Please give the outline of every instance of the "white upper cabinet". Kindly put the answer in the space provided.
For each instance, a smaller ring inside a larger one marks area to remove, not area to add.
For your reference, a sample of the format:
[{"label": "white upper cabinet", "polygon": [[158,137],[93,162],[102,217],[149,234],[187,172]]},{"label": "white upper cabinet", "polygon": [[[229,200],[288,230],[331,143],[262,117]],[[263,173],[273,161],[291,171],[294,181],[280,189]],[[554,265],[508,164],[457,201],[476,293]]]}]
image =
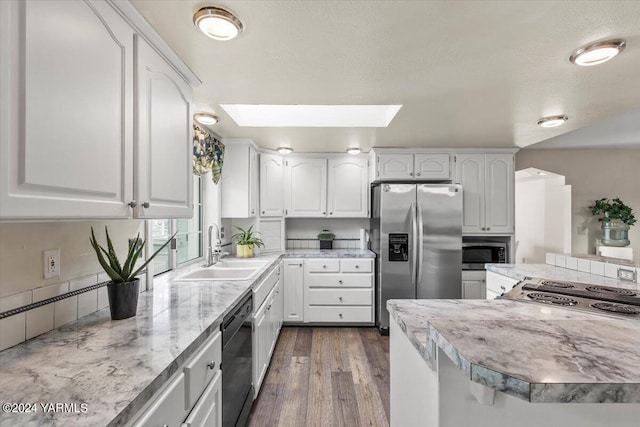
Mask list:
[{"label": "white upper cabinet", "polygon": [[252,141],[247,139],[234,139],[228,138],[223,140],[225,147],[225,157],[221,182],[221,195],[222,201],[221,217],[226,218],[244,218],[255,217],[257,213],[258,197],[258,155]]},{"label": "white upper cabinet", "polygon": [[304,158],[291,158],[285,161],[285,215],[289,217],[324,217],[327,213],[327,160],[320,158]]},{"label": "white upper cabinet", "polygon": [[450,179],[450,157],[449,153],[433,153],[427,152],[411,153],[401,152],[403,153],[385,152],[376,153],[375,173],[372,179],[381,181],[396,180],[446,180]]},{"label": "white upper cabinet", "polygon": [[380,154],[376,156],[376,180],[402,180],[413,179],[414,171],[414,163],[413,154]]},{"label": "white upper cabinet", "polygon": [[135,36],[137,75],[136,102],[138,122],[136,129],[136,158],[137,178],[135,188],[135,196],[139,218],[172,218],[192,216],[192,136],[193,128],[191,118],[192,89],[154,49],[140,37]]},{"label": "white upper cabinet", "polygon": [[284,215],[284,160],[279,156],[267,154],[260,154],[260,214],[264,217],[280,217]]},{"label": "white upper cabinet", "polygon": [[107,2],[73,2],[65,1],[26,2],[1,1],[0,9],[0,217],[22,219],[99,217],[122,218],[132,216],[128,204],[133,198],[133,30]]},{"label": "white upper cabinet", "polygon": [[447,153],[443,154],[439,153],[426,153],[422,154],[414,154],[414,170],[416,179],[432,179],[436,180],[441,179],[450,179],[450,155]]},{"label": "white upper cabinet", "polygon": [[[191,217],[191,85],[198,79],[191,74],[179,73],[140,39],[138,46],[138,70],[134,69],[134,40],[140,31],[157,41],[162,42],[130,3],[49,0],[37,2],[23,1],[0,1],[0,219],[52,219],[162,217]],[[167,58],[178,59],[164,44],[161,48]],[[187,67],[174,64],[181,71]],[[138,24],[148,26],[139,31]]]},{"label": "white upper cabinet", "polygon": [[456,154],[456,182],[463,186],[463,233],[513,233],[514,229],[514,167],[513,154]]},{"label": "white upper cabinet", "polygon": [[368,162],[366,158],[353,156],[344,158],[330,158],[328,161],[328,216],[333,217],[368,217]]}]

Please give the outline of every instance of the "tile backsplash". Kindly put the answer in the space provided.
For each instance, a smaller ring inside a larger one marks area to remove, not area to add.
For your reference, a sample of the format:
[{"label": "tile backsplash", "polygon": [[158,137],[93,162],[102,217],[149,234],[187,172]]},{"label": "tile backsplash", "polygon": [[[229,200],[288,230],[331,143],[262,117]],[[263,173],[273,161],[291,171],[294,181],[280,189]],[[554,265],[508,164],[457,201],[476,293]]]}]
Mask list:
[{"label": "tile backsplash", "polygon": [[[4,312],[94,285],[108,280],[97,260],[89,241],[91,226],[95,230],[98,241],[105,242],[104,229],[107,225],[117,253],[126,251],[129,238],[140,232],[144,236],[143,222],[139,220],[110,220],[106,221],[82,221],[26,223],[0,223],[0,313]],[[0,351],[108,306],[106,287],[102,287],[41,306],[24,312],[0,319]],[[43,279],[43,250],[60,249],[60,277],[49,279]]]},{"label": "tile backsplash", "polygon": [[550,253],[546,253],[546,264],[577,271],[610,278],[617,279],[620,269],[628,270],[632,272],[635,271],[636,282],[640,284],[640,266],[629,261],[620,259],[603,257],[595,255],[574,256],[570,255]]}]

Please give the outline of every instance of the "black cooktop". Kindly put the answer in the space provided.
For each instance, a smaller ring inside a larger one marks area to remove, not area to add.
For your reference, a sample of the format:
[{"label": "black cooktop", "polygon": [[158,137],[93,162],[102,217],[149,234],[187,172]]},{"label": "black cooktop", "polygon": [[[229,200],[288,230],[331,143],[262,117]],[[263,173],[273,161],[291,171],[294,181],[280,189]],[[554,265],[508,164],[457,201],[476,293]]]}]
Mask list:
[{"label": "black cooktop", "polygon": [[591,285],[579,283],[545,280],[541,280],[536,283],[525,283],[522,289],[527,291],[550,292],[557,294],[586,298],[615,303],[622,303],[636,306],[640,306],[640,295],[636,292],[632,290],[598,285]]}]

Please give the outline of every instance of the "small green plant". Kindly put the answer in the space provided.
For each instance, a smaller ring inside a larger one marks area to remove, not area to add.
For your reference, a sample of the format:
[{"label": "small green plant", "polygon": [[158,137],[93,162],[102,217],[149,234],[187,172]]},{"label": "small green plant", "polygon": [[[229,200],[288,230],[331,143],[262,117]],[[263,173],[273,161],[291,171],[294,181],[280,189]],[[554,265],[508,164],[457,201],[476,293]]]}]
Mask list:
[{"label": "small green plant", "polygon": [[636,222],[636,221],[632,208],[624,204],[619,198],[615,198],[611,201],[607,198],[603,198],[595,201],[594,205],[590,206],[593,215],[604,215],[598,220],[604,222],[609,222],[613,220],[618,220],[632,227]]},{"label": "small green plant", "polygon": [[239,245],[253,245],[259,248],[265,246],[261,238],[256,236],[262,233],[252,231],[253,225],[246,230],[240,227],[234,227],[240,231],[232,236],[233,240]]},{"label": "small green plant", "polygon": [[136,270],[134,270],[135,265],[143,251],[146,242],[141,240],[139,232],[134,242],[130,245],[125,262],[121,264],[116,254],[106,226],[105,228],[107,243],[107,250],[98,244],[95,237],[93,228],[91,226],[91,236],[90,241],[95,251],[100,264],[104,270],[114,283],[122,283],[131,282],[153,259],[159,252],[167,246],[177,233],[175,234],[166,242]]}]

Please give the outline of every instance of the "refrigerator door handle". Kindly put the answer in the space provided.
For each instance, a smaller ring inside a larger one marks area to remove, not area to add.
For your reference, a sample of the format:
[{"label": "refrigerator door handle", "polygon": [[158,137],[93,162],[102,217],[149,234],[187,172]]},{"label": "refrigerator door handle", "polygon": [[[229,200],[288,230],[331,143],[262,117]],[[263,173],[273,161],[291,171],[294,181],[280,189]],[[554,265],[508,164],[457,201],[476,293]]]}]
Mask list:
[{"label": "refrigerator door handle", "polygon": [[421,283],[422,277],[423,250],[424,244],[424,234],[423,213],[419,203],[417,203],[416,206],[417,232],[417,245],[418,250],[416,252],[416,286]]},{"label": "refrigerator door handle", "polygon": [[416,269],[418,264],[417,251],[417,230],[418,228],[416,214],[416,208],[417,204],[414,202],[412,202],[410,207],[411,223],[411,237],[412,241],[411,248],[411,263],[410,267],[411,281],[414,288],[417,292],[417,279],[416,281],[417,273]]}]

